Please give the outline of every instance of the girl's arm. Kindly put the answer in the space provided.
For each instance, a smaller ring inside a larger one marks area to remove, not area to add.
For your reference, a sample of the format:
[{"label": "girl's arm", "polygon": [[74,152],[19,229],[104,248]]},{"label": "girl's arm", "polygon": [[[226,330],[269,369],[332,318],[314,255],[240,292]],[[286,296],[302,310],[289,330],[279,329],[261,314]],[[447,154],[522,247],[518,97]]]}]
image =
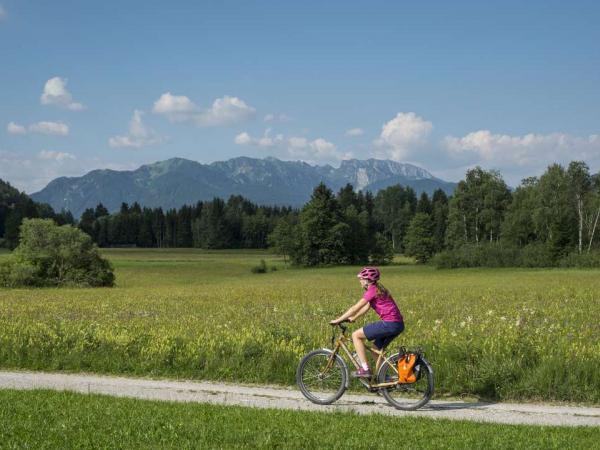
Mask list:
[{"label": "girl's arm", "polygon": [[349,319],[353,322],[354,322],[359,318],[368,312],[370,308],[370,304],[367,302],[352,316]]},{"label": "girl's arm", "polygon": [[369,304],[367,301],[361,298],[356,304],[351,307],[341,316],[334,320],[330,321],[330,324],[334,325],[339,323],[353,316],[359,311],[366,305],[368,306]]}]

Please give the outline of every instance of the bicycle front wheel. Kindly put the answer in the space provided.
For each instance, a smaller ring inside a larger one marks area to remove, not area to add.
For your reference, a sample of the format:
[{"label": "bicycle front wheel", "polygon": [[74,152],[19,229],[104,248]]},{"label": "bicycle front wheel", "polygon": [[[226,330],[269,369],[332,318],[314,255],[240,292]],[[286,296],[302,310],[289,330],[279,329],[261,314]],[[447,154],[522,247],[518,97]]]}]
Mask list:
[{"label": "bicycle front wheel", "polygon": [[298,386],[305,397],[313,403],[325,405],[333,403],[342,396],[346,388],[348,374],[345,363],[339,355],[333,355],[332,351],[325,349],[321,349],[310,352],[300,361],[296,374],[296,379]]},{"label": "bicycle front wheel", "polygon": [[[434,388],[433,377],[433,371],[430,365],[423,357],[419,357],[419,359],[415,365],[415,370],[418,374],[416,382],[407,384],[399,383],[387,388],[382,388],[380,391],[388,402],[396,408],[402,410],[415,410],[425,405],[432,397]],[[387,360],[382,365],[378,373],[378,379],[379,383],[398,382],[398,376],[397,365],[399,354],[394,354]]]}]

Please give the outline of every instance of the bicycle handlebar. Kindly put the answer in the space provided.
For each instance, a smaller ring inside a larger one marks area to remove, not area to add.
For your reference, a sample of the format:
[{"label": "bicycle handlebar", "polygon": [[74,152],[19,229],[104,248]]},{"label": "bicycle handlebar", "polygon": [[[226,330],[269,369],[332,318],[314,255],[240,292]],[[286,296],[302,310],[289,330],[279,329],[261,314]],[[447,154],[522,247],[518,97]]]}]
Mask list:
[{"label": "bicycle handlebar", "polygon": [[343,325],[346,323],[352,323],[354,322],[349,319],[344,319],[343,321],[339,322],[336,324],[330,324],[333,326],[338,326],[345,332],[347,328],[347,327]]},{"label": "bicycle handlebar", "polygon": [[[343,324],[348,323],[352,323],[352,321],[348,319],[344,319],[344,320],[336,324],[332,324],[331,323],[332,327],[337,326],[339,326],[342,331],[342,334],[345,334],[347,330],[348,327]],[[335,339],[335,329],[332,334],[331,344],[332,346],[333,347]]]}]

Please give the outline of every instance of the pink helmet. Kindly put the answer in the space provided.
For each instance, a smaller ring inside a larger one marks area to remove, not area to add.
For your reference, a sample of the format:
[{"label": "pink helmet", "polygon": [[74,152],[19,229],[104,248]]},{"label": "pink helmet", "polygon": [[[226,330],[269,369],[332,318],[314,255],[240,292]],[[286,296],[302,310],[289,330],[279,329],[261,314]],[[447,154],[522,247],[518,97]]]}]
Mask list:
[{"label": "pink helmet", "polygon": [[380,272],[377,268],[373,267],[364,267],[357,275],[358,279],[359,278],[365,279],[372,282],[378,281],[380,277]]}]

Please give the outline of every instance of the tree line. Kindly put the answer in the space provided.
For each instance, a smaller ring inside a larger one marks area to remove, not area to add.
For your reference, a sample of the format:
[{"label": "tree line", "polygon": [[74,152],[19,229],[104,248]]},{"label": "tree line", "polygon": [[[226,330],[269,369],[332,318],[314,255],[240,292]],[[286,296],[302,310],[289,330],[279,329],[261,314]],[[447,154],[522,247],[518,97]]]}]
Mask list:
[{"label": "tree line", "polygon": [[[167,210],[123,203],[119,211],[112,214],[101,204],[86,210],[76,224],[100,246],[177,247],[192,247],[208,249],[244,248],[273,248],[292,262],[302,265],[378,263],[388,262],[396,252],[415,257],[418,262],[427,262],[435,255],[436,265],[443,267],[482,265],[555,265],[574,255],[593,255],[600,245],[600,176],[591,174],[585,162],[573,161],[566,168],[558,164],[551,165],[541,176],[526,178],[514,191],[509,188],[498,171],[486,171],[479,167],[469,170],[450,198],[441,190],[419,196],[409,187],[393,185],[374,194],[355,190],[348,184],[335,193],[322,183],[316,187],[309,201],[301,208],[257,205],[238,195],[225,200],[219,198]],[[23,217],[51,217],[59,223],[71,223],[74,219],[67,213],[55,214],[49,206],[37,204],[15,190],[6,190],[6,184],[0,184],[0,238],[12,243],[18,234],[18,225]],[[13,200],[7,204],[6,196]]]},{"label": "tree line", "polygon": [[[450,199],[439,189],[430,197],[424,192],[418,199],[410,188],[395,186],[379,191],[374,198],[369,194],[355,193],[349,184],[335,196],[324,184],[317,187],[310,200],[301,210],[295,223],[278,223],[271,241],[280,253],[289,254],[294,262],[306,265],[339,263],[386,262],[393,252],[405,253],[423,264],[435,256],[435,264],[440,267],[481,266],[540,266],[573,265],[600,266],[600,243],[600,176],[591,174],[588,166],[583,161],[573,161],[566,168],[558,164],[551,165],[541,176],[527,178],[512,192],[498,171],[486,171],[479,167],[467,171],[465,179],[459,182]],[[286,236],[292,237],[287,243]]]},{"label": "tree line", "polygon": [[24,218],[44,218],[53,219],[58,225],[69,224],[74,224],[75,220],[69,211],[62,211],[59,213],[55,213],[51,206],[47,204],[34,202],[31,198],[24,193],[20,192],[8,183],[0,179],[0,247],[5,247],[13,250],[19,243],[19,229]]},{"label": "tree line", "polygon": [[209,249],[260,248],[273,247],[295,263],[305,265],[334,264],[371,262],[384,263],[390,261],[394,253],[405,251],[404,239],[412,217],[418,212],[436,212],[436,243],[441,247],[445,230],[448,199],[442,190],[436,191],[431,201],[425,193],[418,199],[413,188],[396,185],[380,191],[375,197],[369,192],[356,192],[349,183],[335,194],[322,183],[315,188],[310,201],[300,210],[289,207],[259,206],[240,196],[232,196],[226,201],[219,198],[165,211],[161,208],[147,208],[135,203],[131,205],[123,203],[119,211],[112,214],[101,204],[85,210],[77,225],[101,247],[135,246],[142,247],[192,247]]},{"label": "tree line", "polygon": [[437,266],[448,267],[485,265],[510,266],[600,265],[600,254],[594,251],[600,247],[599,229],[600,209],[600,176],[591,174],[588,165],[581,161],[573,161],[566,168],[559,164],[550,165],[541,176],[526,178],[512,193],[497,171],[487,171],[477,168],[468,171],[464,180],[459,183],[449,204],[448,226],[445,241],[446,250],[436,257]]},{"label": "tree line", "polygon": [[259,206],[238,195],[232,196],[226,201],[217,197],[210,201],[200,201],[193,205],[185,205],[177,209],[169,209],[141,207],[137,202],[130,205],[122,203],[119,211],[112,214],[101,204],[85,210],[78,223],[79,228],[88,233],[100,247],[130,246],[163,248],[172,247],[192,247],[208,249],[247,248],[267,248],[267,237],[274,227],[278,219],[292,211],[291,207],[267,206]]},{"label": "tree line", "polygon": [[270,243],[278,252],[289,256],[294,263],[308,266],[324,264],[358,264],[363,263],[384,264],[390,262],[394,254],[409,251],[411,243],[407,238],[410,231],[410,224],[417,215],[423,213],[431,214],[432,227],[431,231],[436,233],[435,244],[441,246],[446,225],[448,198],[442,190],[436,190],[431,200],[425,192],[418,199],[413,188],[397,185],[381,190],[374,196],[369,192],[356,192],[349,183],[335,194],[322,183],[315,188],[311,198],[295,217],[289,217],[279,222],[270,236]]}]

